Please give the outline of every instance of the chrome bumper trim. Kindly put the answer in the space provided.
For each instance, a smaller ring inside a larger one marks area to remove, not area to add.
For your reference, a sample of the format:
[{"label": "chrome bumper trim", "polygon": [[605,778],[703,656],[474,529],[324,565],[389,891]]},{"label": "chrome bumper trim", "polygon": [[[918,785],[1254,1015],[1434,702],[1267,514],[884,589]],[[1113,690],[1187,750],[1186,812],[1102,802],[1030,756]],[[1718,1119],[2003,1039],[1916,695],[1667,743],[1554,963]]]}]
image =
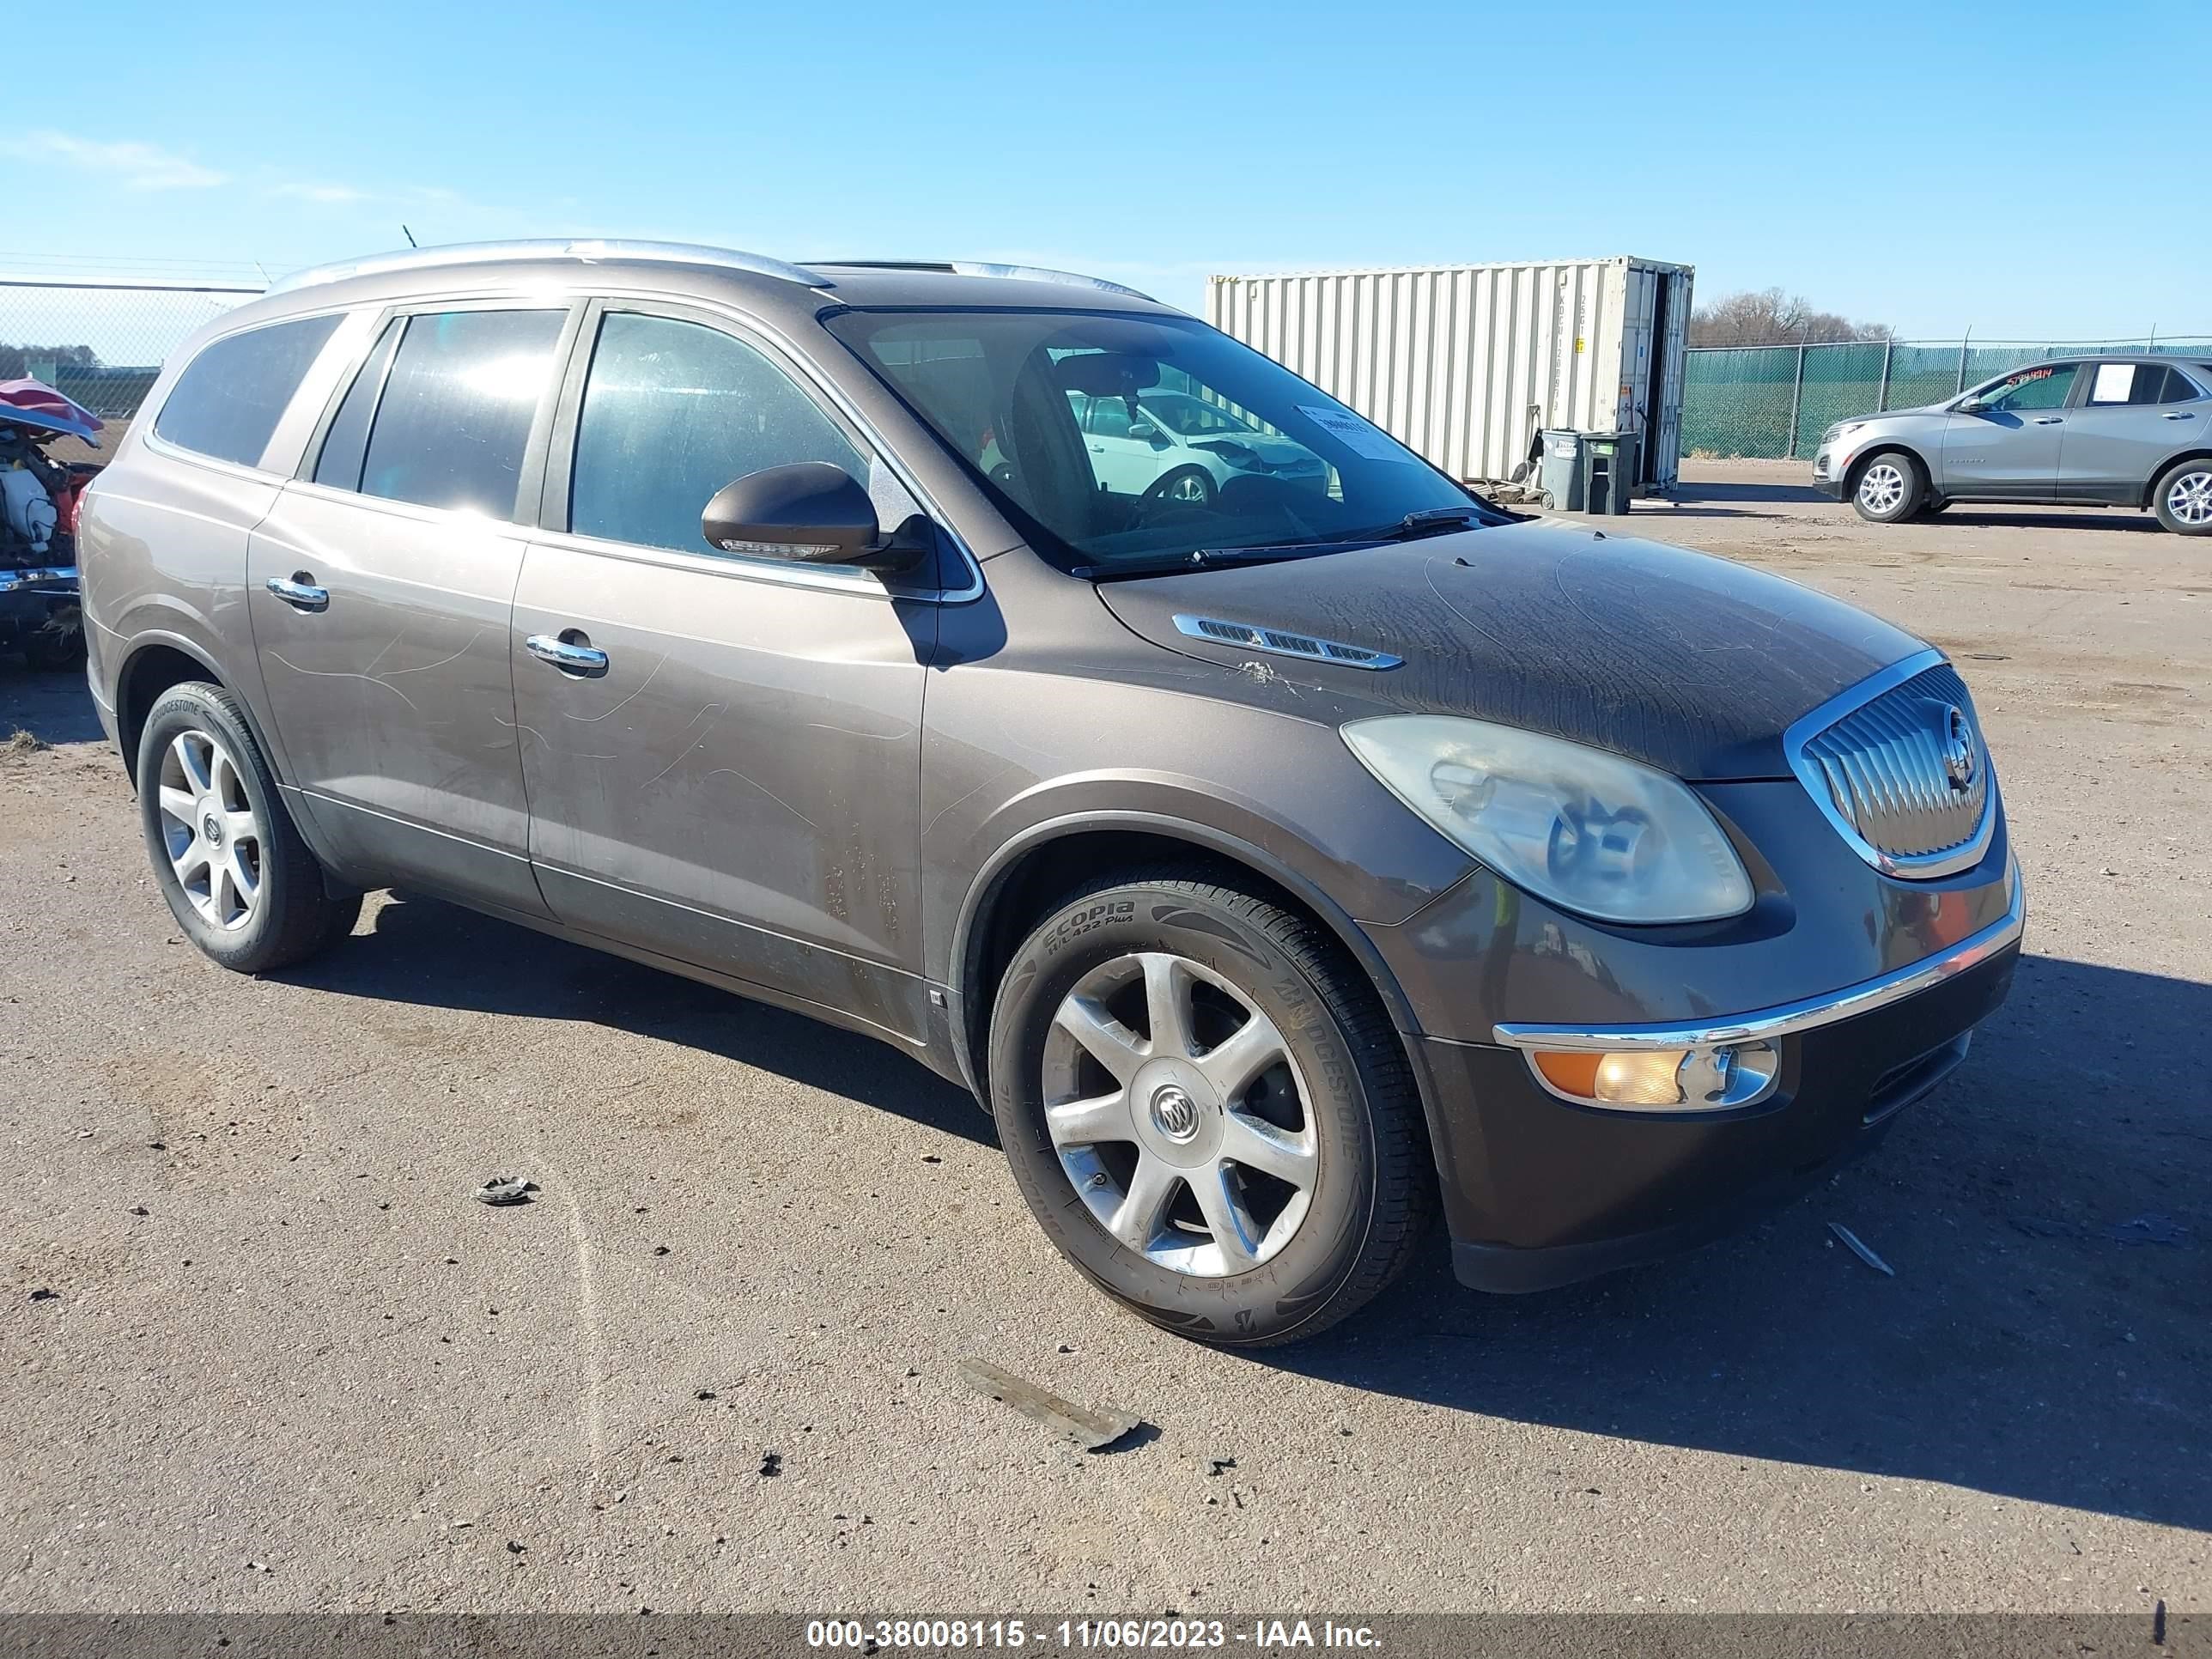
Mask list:
[{"label": "chrome bumper trim", "polygon": [[2023,938],[2025,924],[2024,885],[2016,866],[2010,874],[2011,901],[2004,918],[1935,957],[1838,992],[1717,1022],[1692,1024],[1625,1024],[1602,1029],[1558,1024],[1500,1024],[1492,1028],[1496,1042],[1527,1051],[1620,1051],[1702,1048],[1733,1043],[1774,1040],[1863,1015],[1917,994],[1984,963]]},{"label": "chrome bumper trim", "polygon": [[0,595],[65,583],[64,592],[74,590],[80,581],[79,568],[71,566],[0,571]]}]

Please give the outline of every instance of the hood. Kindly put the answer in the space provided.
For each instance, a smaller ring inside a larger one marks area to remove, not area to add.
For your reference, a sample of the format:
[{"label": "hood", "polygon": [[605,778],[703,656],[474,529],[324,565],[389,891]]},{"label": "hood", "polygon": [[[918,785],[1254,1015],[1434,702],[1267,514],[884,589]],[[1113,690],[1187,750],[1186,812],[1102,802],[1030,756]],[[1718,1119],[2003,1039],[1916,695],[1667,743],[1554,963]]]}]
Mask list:
[{"label": "hood", "polygon": [[1880,411],[1844,417],[1831,426],[1861,424],[1889,420],[1903,416],[1940,416],[1949,413],[1948,398],[1927,404],[1893,408]]},{"label": "hood", "polygon": [[1203,448],[1230,442],[1249,449],[1273,465],[1297,460],[1317,460],[1321,459],[1310,449],[1295,441],[1280,436],[1254,433],[1214,433],[1198,434],[1181,441],[1188,447]]},{"label": "hood", "polygon": [[[1393,711],[1467,714],[1608,749],[1694,781],[1790,777],[1781,736],[1796,718],[1882,668],[1926,647],[1922,641],[1864,612],[1795,583],[1718,558],[1636,538],[1526,522],[1285,562],[1100,584],[1100,598],[1132,631],[1167,649],[1231,665],[1260,661],[1286,683],[1332,693],[1347,719]],[[1175,625],[1178,614],[1284,630],[1400,656],[1402,665],[1376,672],[1189,637]]]}]

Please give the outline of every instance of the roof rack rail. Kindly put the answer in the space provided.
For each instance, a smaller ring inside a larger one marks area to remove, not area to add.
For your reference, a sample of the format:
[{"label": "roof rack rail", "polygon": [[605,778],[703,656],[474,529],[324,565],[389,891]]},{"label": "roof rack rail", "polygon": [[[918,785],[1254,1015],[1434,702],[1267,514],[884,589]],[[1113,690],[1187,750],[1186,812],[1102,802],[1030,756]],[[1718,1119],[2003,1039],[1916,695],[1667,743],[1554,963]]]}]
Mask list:
[{"label": "roof rack rail", "polygon": [[1048,283],[1079,287],[1152,301],[1153,297],[1133,288],[1106,280],[1060,270],[1022,264],[961,260],[880,259],[824,259],[808,262],[812,265],[872,270],[932,272]]},{"label": "roof rack rail", "polygon": [[589,239],[519,239],[511,240],[433,246],[393,251],[305,269],[286,276],[266,290],[272,295],[348,278],[445,265],[538,258],[568,258],[584,262],[626,259],[696,264],[751,272],[821,289],[834,284],[813,270],[769,257],[714,246],[662,241]]}]

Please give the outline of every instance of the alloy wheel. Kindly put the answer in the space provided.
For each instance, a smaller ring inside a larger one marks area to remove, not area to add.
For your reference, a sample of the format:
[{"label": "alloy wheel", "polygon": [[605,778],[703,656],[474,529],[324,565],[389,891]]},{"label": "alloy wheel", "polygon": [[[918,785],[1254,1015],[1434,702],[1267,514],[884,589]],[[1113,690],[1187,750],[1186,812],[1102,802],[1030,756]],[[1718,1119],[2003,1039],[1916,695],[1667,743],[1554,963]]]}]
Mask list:
[{"label": "alloy wheel", "polygon": [[2166,501],[2167,508],[2175,520],[2192,526],[2212,524],[2212,471],[2193,471],[2181,475],[2169,486]]},{"label": "alloy wheel", "polygon": [[1868,469],[1861,479],[1857,493],[1859,502],[1870,513],[1880,514],[1894,511],[1903,500],[1907,481],[1900,469],[1889,462],[1878,462]]},{"label": "alloy wheel", "polygon": [[1296,1063],[1279,1028],[1239,988],[1205,966],[1174,953],[1150,951],[1120,956],[1088,971],[1060,1002],[1047,1036],[1042,1063],[1046,1123],[1061,1168],[1094,1218],[1122,1245],[1163,1267],[1198,1277],[1223,1277],[1249,1271],[1269,1260],[1293,1237],[1307,1214],[1320,1172],[1319,1145]]},{"label": "alloy wheel", "polygon": [[179,732],[164,751],[157,786],[161,833],[173,870],[187,900],[204,920],[223,931],[236,931],[252,921],[262,896],[264,850],[264,830],[249,801],[237,763],[216,737],[197,727]]}]

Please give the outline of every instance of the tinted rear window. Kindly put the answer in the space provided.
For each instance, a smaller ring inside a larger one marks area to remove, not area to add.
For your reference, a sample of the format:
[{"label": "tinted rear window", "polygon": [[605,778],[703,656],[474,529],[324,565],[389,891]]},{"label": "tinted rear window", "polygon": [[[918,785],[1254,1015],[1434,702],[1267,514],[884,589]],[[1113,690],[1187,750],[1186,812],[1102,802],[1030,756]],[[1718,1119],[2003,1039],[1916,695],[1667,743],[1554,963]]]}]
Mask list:
[{"label": "tinted rear window", "polygon": [[550,377],[554,349],[567,316],[564,311],[467,311],[410,317],[376,406],[359,486],[366,495],[438,507],[474,510],[501,520],[512,519],[529,432]]},{"label": "tinted rear window", "polygon": [[276,426],[308,368],[341,320],[336,314],[270,325],[219,340],[201,352],[180,375],[156,418],[154,429],[164,441],[198,453],[246,465],[258,465]]}]

